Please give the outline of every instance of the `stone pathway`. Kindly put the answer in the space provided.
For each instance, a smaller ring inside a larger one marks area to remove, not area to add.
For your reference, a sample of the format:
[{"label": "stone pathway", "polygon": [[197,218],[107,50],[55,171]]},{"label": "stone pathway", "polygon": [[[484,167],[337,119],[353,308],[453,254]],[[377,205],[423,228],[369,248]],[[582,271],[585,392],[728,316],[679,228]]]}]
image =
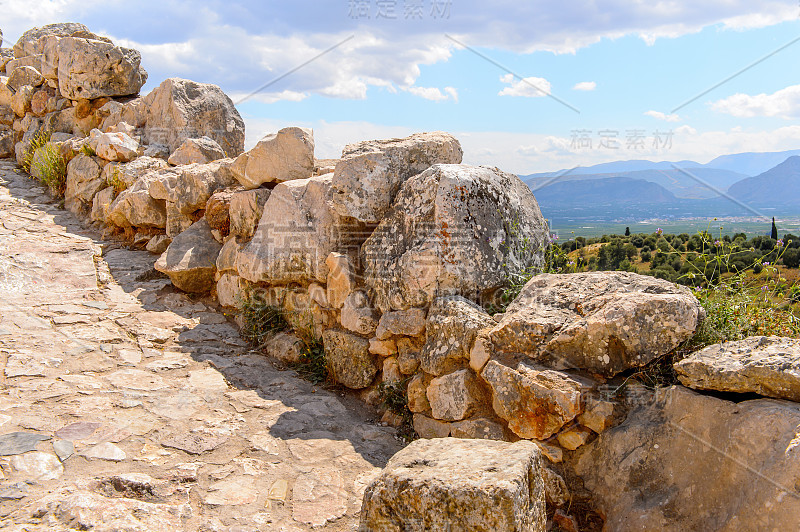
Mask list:
[{"label": "stone pathway", "polygon": [[169,281],[149,275],[156,257],[101,240],[52,200],[9,161],[0,159],[0,363],[3,377],[0,392],[0,528],[7,530],[262,530],[287,531],[317,529],[339,531],[356,530],[363,489],[400,447],[392,430],[366,422],[366,412],[349,408],[349,399],[314,387],[288,371],[277,371],[266,358],[250,350],[224,315],[215,310],[211,301],[194,301],[173,288]]}]

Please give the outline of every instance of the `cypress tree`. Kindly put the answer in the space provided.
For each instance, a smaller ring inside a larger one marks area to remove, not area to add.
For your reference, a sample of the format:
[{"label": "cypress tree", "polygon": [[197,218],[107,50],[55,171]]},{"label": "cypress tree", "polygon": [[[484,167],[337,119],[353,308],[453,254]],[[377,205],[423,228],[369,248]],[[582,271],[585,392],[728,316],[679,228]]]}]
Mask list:
[{"label": "cypress tree", "polygon": [[625,236],[630,236],[631,232],[630,233],[630,228],[628,227],[626,227],[625,234]]},{"label": "cypress tree", "polygon": [[775,219],[773,216],[772,220],[771,237],[774,240],[778,240],[778,231],[775,223]]}]

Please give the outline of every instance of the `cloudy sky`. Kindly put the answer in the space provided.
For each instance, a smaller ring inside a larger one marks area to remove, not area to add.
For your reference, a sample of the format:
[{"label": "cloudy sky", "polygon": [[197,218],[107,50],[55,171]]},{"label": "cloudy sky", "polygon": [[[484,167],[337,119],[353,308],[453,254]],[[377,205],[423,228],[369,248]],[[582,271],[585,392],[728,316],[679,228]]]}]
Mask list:
[{"label": "cloudy sky", "polygon": [[800,149],[800,75],[800,5],[798,1],[742,0],[573,0],[569,2],[502,0],[258,0],[248,1],[156,0],[0,0],[0,26],[7,47],[27,28],[60,21],[77,21],[141,52],[150,77],[145,93],[165,78],[177,76],[218,84],[231,96],[246,121],[248,146],[271,131],[293,124],[314,128],[318,158],[337,156],[344,144],[358,140],[403,136],[419,131],[446,130],[461,139],[467,163],[491,165],[522,174],[624,159],[707,161],[722,153]]}]

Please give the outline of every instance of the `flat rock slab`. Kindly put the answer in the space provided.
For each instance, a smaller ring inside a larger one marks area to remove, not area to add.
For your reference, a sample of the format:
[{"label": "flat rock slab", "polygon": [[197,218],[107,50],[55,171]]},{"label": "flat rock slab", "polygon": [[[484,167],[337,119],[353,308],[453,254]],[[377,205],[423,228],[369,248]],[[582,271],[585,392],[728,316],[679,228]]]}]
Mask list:
[{"label": "flat rock slab", "polygon": [[36,450],[36,447],[40,442],[49,440],[50,437],[35,433],[21,432],[14,432],[0,436],[0,456],[16,455]]},{"label": "flat rock slab", "polygon": [[542,460],[537,445],[527,440],[514,443],[486,440],[465,440],[450,438],[417,440],[396,454],[389,462],[381,475],[365,490],[359,531],[366,532],[380,530],[449,530],[472,531],[496,530],[511,531],[544,531],[546,525],[544,483],[542,476]]},{"label": "flat rock slab", "polygon": [[60,439],[72,441],[86,439],[93,435],[102,425],[101,423],[91,422],[75,422],[60,429],[54,434]]},{"label": "flat rock slab", "polygon": [[764,396],[800,402],[800,340],[791,338],[758,336],[747,338],[743,340],[712,345],[694,353],[674,366],[680,380],[685,386],[696,389],[743,393],[753,392]]},{"label": "flat rock slab", "polygon": [[214,450],[222,445],[227,441],[228,437],[194,433],[188,433],[173,436],[161,441],[162,446],[178,449],[191,454],[197,455]]}]

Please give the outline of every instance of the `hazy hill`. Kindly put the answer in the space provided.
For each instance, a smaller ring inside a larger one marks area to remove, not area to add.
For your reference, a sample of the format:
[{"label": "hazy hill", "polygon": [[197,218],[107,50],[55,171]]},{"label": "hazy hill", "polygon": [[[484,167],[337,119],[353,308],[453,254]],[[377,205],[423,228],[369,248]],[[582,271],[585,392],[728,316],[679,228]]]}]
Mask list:
[{"label": "hazy hill", "polygon": [[739,200],[755,207],[794,206],[800,211],[800,157],[792,156],[776,166],[758,175],[744,179],[732,185],[729,189],[729,194]]},{"label": "hazy hill", "polygon": [[[730,185],[748,176],[726,170],[698,167],[694,168],[680,167],[676,169],[672,167],[665,169],[610,173],[603,174],[567,175],[556,177],[534,177],[525,181],[536,194],[541,187],[560,182],[605,179],[616,177],[623,177],[655,183],[660,185],[674,194],[677,198],[692,199],[708,199],[720,196],[719,191],[726,191]],[[619,186],[624,187],[627,182],[617,181]],[[620,194],[625,192],[621,189]]]},{"label": "hazy hill", "polygon": [[610,177],[596,179],[559,181],[535,190],[535,194],[539,204],[546,208],[577,206],[583,207],[604,204],[621,205],[633,203],[638,204],[662,204],[675,202],[677,198],[669,191],[657,184],[640,179],[634,179],[627,177]]}]

